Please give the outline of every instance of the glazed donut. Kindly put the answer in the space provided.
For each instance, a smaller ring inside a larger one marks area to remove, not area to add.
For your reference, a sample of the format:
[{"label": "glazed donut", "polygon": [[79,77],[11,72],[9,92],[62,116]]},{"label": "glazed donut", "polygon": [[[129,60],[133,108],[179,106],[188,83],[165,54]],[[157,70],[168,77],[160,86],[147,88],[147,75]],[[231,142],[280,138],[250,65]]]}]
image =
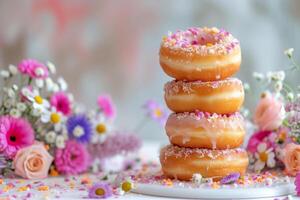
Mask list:
[{"label": "glazed donut", "polygon": [[178,31],[163,38],[161,45],[159,54],[160,64],[165,73],[178,80],[188,80],[192,81],[195,80],[210,81],[221,80],[231,76],[239,70],[241,59],[241,53],[239,41],[226,31],[215,28],[208,28],[191,28],[185,31]]},{"label": "glazed donut", "polygon": [[194,148],[190,148],[180,147],[173,145],[169,145],[161,149],[160,154],[160,160],[163,172],[165,176],[181,180],[190,181],[194,173],[199,173],[205,178],[213,178],[213,180],[219,180],[223,177],[233,173],[239,172],[242,176],[245,174],[248,163],[248,156],[246,151],[242,149],[213,150]]},{"label": "glazed donut", "polygon": [[183,81],[176,81],[176,80],[166,83],[164,88],[165,92],[165,100],[167,105],[172,111],[177,112],[192,112],[196,110],[213,113],[224,114],[233,113],[239,110],[242,105],[244,98],[244,92],[242,83],[239,79],[233,78],[229,78],[224,80],[209,82],[195,81],[191,82]]},{"label": "glazed donut", "polygon": [[244,135],[245,137],[244,121],[243,117],[238,113],[227,115],[222,115],[199,112],[195,112],[191,113],[186,112],[184,113],[174,113],[169,116],[166,123],[165,129],[171,143],[183,147],[199,148],[216,149],[226,149],[237,148],[243,143]]}]

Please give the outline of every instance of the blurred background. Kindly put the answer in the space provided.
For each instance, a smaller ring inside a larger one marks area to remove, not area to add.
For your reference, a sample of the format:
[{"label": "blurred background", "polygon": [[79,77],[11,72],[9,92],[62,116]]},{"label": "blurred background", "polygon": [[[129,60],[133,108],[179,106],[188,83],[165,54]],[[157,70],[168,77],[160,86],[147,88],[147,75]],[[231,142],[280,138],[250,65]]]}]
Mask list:
[{"label": "blurred background", "polygon": [[[194,26],[214,26],[226,29],[239,39],[241,43],[243,58],[241,69],[237,76],[245,82],[253,84],[252,71],[264,72],[288,67],[289,63],[283,51],[290,47],[294,47],[296,59],[300,54],[297,46],[300,42],[300,0],[246,0],[242,1],[238,0],[163,0],[157,1],[147,0],[143,1],[137,0],[118,1],[114,0],[34,0],[20,1],[12,0],[8,1],[2,0],[0,4],[0,66],[5,69],[10,63],[16,64],[23,58],[34,58],[41,61],[52,61],[58,69],[58,73],[66,79],[69,84],[69,89],[74,95],[76,100],[85,104],[89,107],[96,106],[96,97],[102,93],[109,93],[116,103],[118,110],[116,125],[121,129],[133,130],[145,115],[141,107],[147,99],[153,99],[163,104],[163,84],[170,79],[161,70],[158,60],[158,52],[161,39],[169,31],[174,31]],[[167,140],[163,128],[153,122],[149,122],[138,134],[148,140]],[[254,94],[247,98],[246,105],[251,108],[258,99]],[[299,74],[290,74],[289,81],[294,82],[299,80]]]}]

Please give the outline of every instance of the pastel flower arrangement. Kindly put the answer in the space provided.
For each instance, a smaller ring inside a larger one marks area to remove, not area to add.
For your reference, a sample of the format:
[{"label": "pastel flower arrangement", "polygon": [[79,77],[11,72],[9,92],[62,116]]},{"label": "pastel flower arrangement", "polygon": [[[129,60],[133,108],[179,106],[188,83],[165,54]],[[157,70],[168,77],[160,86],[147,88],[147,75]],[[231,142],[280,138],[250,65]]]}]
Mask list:
[{"label": "pastel flower arrangement", "polygon": [[[300,172],[300,95],[300,88],[298,85],[296,90],[288,85],[285,80],[287,72],[300,70],[299,66],[295,61],[293,57],[293,49],[292,48],[283,52],[291,62],[292,68],[284,71],[269,72],[265,74],[254,72],[253,75],[256,80],[267,88],[262,93],[253,115],[253,122],[256,127],[256,132],[251,135],[247,145],[250,161],[250,168],[259,172],[266,169],[279,168],[283,169],[286,174],[290,176],[296,176],[298,172]],[[245,89],[250,90],[249,84]]]},{"label": "pastel flower arrangement", "polygon": [[7,70],[0,71],[0,75],[3,83],[1,98],[0,113],[0,153],[1,157],[0,172],[4,176],[10,174],[16,175],[29,179],[38,179],[45,178],[49,175],[74,175],[87,172],[93,169],[93,165],[102,165],[97,158],[102,154],[101,161],[108,159],[119,154],[124,154],[137,151],[141,145],[140,139],[134,134],[124,134],[112,128],[113,123],[116,116],[116,108],[109,95],[100,95],[97,100],[97,109],[89,111],[80,108],[73,98],[73,95],[67,91],[68,86],[62,77],[55,78],[56,68],[52,63],[48,62],[45,64],[33,59],[24,59],[16,66],[10,65]]}]

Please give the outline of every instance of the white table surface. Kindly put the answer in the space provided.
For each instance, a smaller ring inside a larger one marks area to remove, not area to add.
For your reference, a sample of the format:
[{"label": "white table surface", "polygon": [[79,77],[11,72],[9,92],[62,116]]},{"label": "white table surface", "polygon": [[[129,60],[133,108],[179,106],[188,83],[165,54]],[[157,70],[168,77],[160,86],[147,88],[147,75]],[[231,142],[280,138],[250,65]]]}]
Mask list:
[{"label": "white table surface", "polygon": [[[67,200],[84,199],[88,199],[87,196],[87,191],[74,191],[72,190],[68,191],[64,191],[60,193],[59,198],[54,198],[52,194],[58,191],[50,191],[52,190],[45,192],[32,191],[33,194],[32,197],[26,199],[63,199]],[[144,144],[140,152],[140,154],[143,158],[147,158],[147,160],[155,161],[158,162],[158,157],[159,147],[162,145],[158,143],[149,142]],[[122,200],[135,200],[139,199],[139,200],[162,199],[170,199],[172,198],[159,197],[143,195],[139,194],[129,193],[122,196],[116,197],[112,197]],[[56,183],[60,184],[64,184],[65,182],[63,177],[57,177],[53,178],[50,178],[46,181],[52,184]],[[15,197],[10,196],[10,199],[20,199],[22,198],[18,197],[21,196],[19,192],[12,192],[12,194],[19,195],[19,196]],[[5,199],[5,197],[8,197],[7,193],[3,193],[1,194],[0,195],[0,200]],[[298,198],[294,196],[289,196],[288,199],[296,199],[300,200],[300,198]],[[27,182],[30,183],[30,181],[24,180],[22,183],[22,185],[26,184]],[[286,199],[286,197],[278,197],[278,199]],[[4,179],[4,182],[9,182],[9,180]],[[18,185],[15,185],[16,188],[18,188]],[[5,184],[2,184],[2,188],[3,186]],[[273,198],[268,198],[271,199],[275,199]]]}]

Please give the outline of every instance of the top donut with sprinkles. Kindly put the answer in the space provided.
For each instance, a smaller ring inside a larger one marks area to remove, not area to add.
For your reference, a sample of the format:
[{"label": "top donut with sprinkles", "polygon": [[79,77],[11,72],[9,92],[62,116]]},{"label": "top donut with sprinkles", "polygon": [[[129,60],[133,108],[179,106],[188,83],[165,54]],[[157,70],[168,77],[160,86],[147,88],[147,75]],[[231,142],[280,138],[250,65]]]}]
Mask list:
[{"label": "top donut with sprinkles", "polygon": [[162,47],[169,48],[173,50],[180,50],[188,52],[195,53],[202,55],[225,55],[232,52],[234,49],[239,48],[239,41],[235,38],[228,32],[223,29],[219,29],[214,27],[212,28],[206,28],[208,27],[200,28],[194,27],[186,30],[185,31],[179,30],[174,33],[169,32],[168,36],[164,36],[161,45]]}]

